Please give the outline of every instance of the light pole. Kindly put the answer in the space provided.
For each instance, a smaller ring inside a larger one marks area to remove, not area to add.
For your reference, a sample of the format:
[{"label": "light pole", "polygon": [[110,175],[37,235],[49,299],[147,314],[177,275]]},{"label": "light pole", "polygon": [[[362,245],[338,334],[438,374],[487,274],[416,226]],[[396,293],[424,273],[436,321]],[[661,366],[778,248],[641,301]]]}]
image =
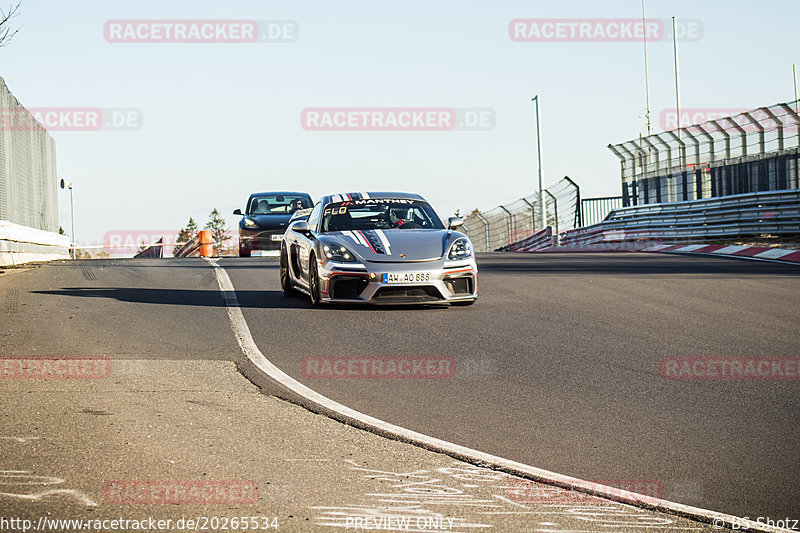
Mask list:
[{"label": "light pole", "polygon": [[71,239],[72,243],[71,248],[71,254],[73,259],[77,258],[75,248],[77,242],[75,238],[74,219],[74,210],[73,189],[73,185],[71,181],[69,183],[62,178],[60,181],[60,185],[61,189],[68,188],[70,192],[70,202],[71,224]]},{"label": "light pole", "polygon": [[535,102],[536,118],[537,144],[538,168],[538,194],[542,224],[541,230],[546,226],[546,216],[544,195],[543,190],[542,167],[541,142],[540,122],[539,103],[539,95],[537,95],[531,100]]},{"label": "light pole", "polygon": [[644,49],[645,85],[646,83],[646,109],[647,133],[649,137],[652,133],[651,129],[650,104],[649,79],[648,57],[647,52],[647,28],[645,12],[645,0],[642,0],[643,39]]},{"label": "light pole", "polygon": [[681,127],[680,123],[681,119],[680,110],[681,110],[680,93],[679,68],[677,37],[677,21],[676,17],[672,17],[673,33],[674,62],[675,76],[676,103],[677,121],[677,132],[679,139],[681,136]]}]

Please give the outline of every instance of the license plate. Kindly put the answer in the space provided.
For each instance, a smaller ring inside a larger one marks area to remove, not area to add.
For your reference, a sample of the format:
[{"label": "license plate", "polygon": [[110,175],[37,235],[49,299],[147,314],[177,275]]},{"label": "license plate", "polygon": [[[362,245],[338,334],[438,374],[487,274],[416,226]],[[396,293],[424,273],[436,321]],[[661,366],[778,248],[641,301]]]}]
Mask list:
[{"label": "license plate", "polygon": [[283,235],[281,234],[275,234],[271,235],[271,240],[274,241],[280,241],[283,239]]},{"label": "license plate", "polygon": [[407,272],[405,273],[384,273],[382,279],[383,283],[404,283],[427,282],[431,280],[431,276],[430,272]]}]

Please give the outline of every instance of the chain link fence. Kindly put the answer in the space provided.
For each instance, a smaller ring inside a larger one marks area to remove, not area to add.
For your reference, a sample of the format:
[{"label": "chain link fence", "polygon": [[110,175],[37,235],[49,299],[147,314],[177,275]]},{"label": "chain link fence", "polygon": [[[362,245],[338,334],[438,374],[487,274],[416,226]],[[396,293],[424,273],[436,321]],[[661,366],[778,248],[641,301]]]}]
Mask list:
[{"label": "chain link fence", "polygon": [[580,189],[570,178],[566,177],[544,190],[545,216],[541,213],[541,205],[538,192],[501,206],[482,212],[476,209],[464,218],[464,231],[470,237],[476,252],[493,251],[529,236],[549,226],[559,232],[578,227],[580,223]]},{"label": "chain link fence", "polygon": [[54,232],[58,230],[57,182],[56,171],[55,142],[42,125],[37,122],[8,89],[4,80],[0,77],[0,220],[44,231]]}]

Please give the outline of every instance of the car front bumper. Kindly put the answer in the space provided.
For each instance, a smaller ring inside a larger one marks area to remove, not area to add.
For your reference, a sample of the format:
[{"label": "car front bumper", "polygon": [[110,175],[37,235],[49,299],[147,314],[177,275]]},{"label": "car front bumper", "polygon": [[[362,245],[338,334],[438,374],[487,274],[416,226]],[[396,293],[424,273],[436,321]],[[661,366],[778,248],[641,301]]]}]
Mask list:
[{"label": "car front bumper", "polygon": [[245,229],[239,228],[239,245],[240,249],[251,250],[280,250],[285,228],[280,228],[264,230],[260,229],[256,230]]},{"label": "car front bumper", "polygon": [[[321,301],[328,303],[360,303],[396,305],[411,304],[471,302],[477,300],[477,263],[472,257],[466,260],[456,261],[435,261],[392,263],[367,262],[357,265],[327,261],[319,267]],[[400,275],[412,273],[414,278],[421,278],[425,281],[387,282],[387,276],[393,274]]]}]

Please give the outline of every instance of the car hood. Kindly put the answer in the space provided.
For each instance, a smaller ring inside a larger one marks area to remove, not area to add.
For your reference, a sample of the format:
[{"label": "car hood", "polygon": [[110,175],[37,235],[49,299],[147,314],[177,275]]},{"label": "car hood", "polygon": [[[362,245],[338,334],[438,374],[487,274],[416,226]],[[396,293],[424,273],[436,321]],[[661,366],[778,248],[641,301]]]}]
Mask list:
[{"label": "car hood", "polygon": [[446,247],[452,240],[453,232],[448,230],[414,229],[391,229],[387,230],[360,230],[331,232],[323,235],[334,237],[344,245],[367,261],[376,262],[409,262],[440,259],[446,251]]},{"label": "car hood", "polygon": [[261,214],[259,215],[246,215],[246,217],[252,219],[262,229],[273,229],[286,228],[288,224],[291,214]]}]

